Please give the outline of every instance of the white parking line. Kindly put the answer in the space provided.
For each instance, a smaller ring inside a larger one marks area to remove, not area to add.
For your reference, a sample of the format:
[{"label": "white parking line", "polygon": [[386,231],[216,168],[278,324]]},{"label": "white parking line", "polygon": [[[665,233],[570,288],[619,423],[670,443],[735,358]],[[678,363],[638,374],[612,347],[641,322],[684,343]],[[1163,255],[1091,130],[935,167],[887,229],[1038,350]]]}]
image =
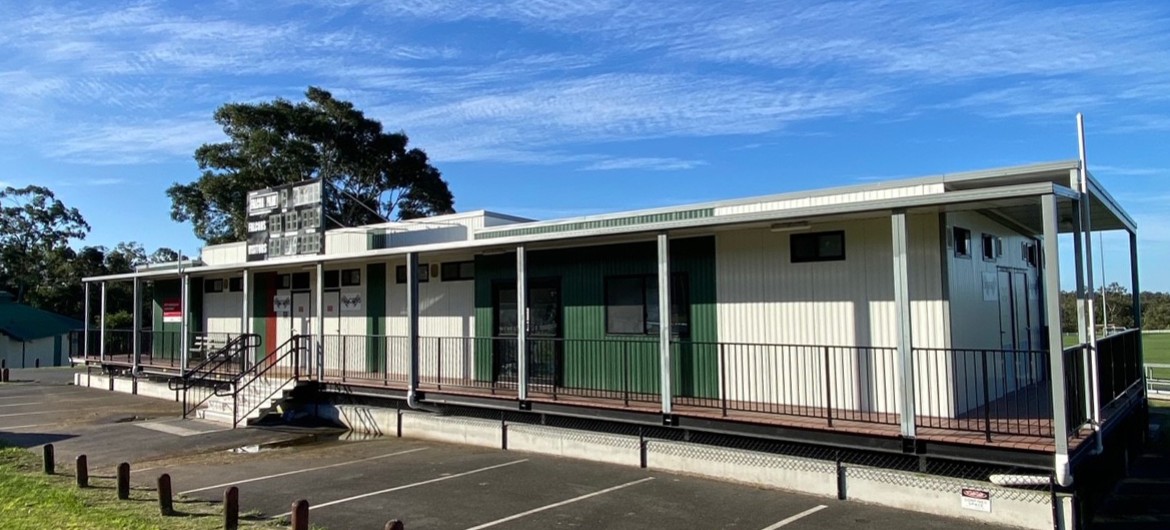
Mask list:
[{"label": "white parking line", "polygon": [[51,405],[61,403],[69,403],[78,402],[95,401],[100,400],[105,398],[88,398],[86,399],[75,399],[57,400],[33,402],[18,403],[0,404],[0,408],[39,405]]},{"label": "white parking line", "polygon": [[[495,469],[501,468],[529,461],[528,458],[514,461],[486,467],[451,475],[444,476],[436,478],[372,492],[315,505],[310,505],[310,510],[321,508],[383,494],[453,479]],[[277,519],[290,516],[293,512],[287,512],[273,517]]]},{"label": "white parking line", "polygon": [[236,481],[179,492],[180,495],[185,495],[197,492],[265,480],[293,475],[308,472],[365,462],[407,454],[422,451],[428,449],[427,447],[422,447],[383,455],[315,467],[302,469],[276,474]]},{"label": "white parking line", "polygon": [[562,501],[544,506],[476,526],[467,530],[480,530],[518,519],[530,515],[576,502],[622,489],[649,481],[654,480],[654,477],[648,477],[639,480],[616,486]]},{"label": "white parking line", "polygon": [[827,505],[820,505],[804,511],[782,520],[774,524],[763,529],[764,530],[776,530],[802,518],[827,508]]},{"label": "white parking line", "polygon": [[65,412],[63,411],[38,411],[34,412],[14,413],[0,415],[0,418],[13,417],[25,416],[43,414],[58,412]]},{"label": "white parking line", "polygon": [[32,428],[39,427],[57,425],[50,423],[46,423],[42,424],[21,425],[17,426],[0,426],[0,430],[10,430]]}]

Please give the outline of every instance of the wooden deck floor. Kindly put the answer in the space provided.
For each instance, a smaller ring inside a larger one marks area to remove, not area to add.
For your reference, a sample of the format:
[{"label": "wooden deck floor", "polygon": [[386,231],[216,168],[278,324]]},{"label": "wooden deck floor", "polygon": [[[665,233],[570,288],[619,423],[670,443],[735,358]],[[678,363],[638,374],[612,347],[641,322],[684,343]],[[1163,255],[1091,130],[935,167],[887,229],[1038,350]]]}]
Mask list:
[{"label": "wooden deck floor", "polygon": [[[900,417],[896,414],[866,412],[846,409],[834,409],[832,421],[827,418],[823,408],[731,402],[726,410],[718,400],[687,398],[680,398],[672,405],[674,414],[685,417],[739,422],[806,430],[834,432],[895,439],[900,437]],[[960,418],[918,417],[917,437],[927,441],[1038,452],[1054,452],[1051,420],[1044,418],[992,418],[992,431],[1019,431],[1015,434],[992,432],[989,441],[982,421],[968,417]],[[657,413],[662,409],[657,395],[637,394],[626,396],[610,392],[584,392],[534,385],[529,391],[529,400],[588,408]],[[420,391],[512,400],[517,399],[515,385],[501,384],[468,385],[465,380],[427,380],[420,381]],[[326,370],[323,381],[361,387],[406,390],[407,383],[404,377],[391,374]],[[162,372],[179,371],[181,362],[167,358],[154,358],[145,355],[140,358],[140,366]],[[119,367],[129,367],[133,364],[129,355],[107,355],[103,360],[88,358],[83,361]],[[1070,445],[1075,446],[1086,438],[1079,434],[1070,439]],[[195,367],[200,360],[189,360],[188,367]]]}]

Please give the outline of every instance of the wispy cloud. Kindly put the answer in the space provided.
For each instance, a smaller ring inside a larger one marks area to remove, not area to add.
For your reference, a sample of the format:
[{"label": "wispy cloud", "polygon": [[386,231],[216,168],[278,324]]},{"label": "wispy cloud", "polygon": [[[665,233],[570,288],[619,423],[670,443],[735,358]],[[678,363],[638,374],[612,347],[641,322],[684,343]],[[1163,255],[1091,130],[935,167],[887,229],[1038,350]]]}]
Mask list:
[{"label": "wispy cloud", "polygon": [[[57,147],[57,156],[70,162],[102,165],[146,163],[191,156],[200,144],[223,140],[223,133],[218,126],[209,120],[195,117],[184,119],[158,120],[124,124],[111,124],[96,126],[79,126],[66,131]],[[106,181],[106,185],[118,182]]]},{"label": "wispy cloud", "polygon": [[594,162],[582,168],[582,170],[598,171],[613,170],[639,170],[666,171],[687,170],[706,165],[707,162],[700,160],[689,160],[667,157],[663,158],[657,157],[634,157],[632,158],[611,158]]},{"label": "wispy cloud", "polygon": [[1096,164],[1091,162],[1088,166],[1091,173],[1096,174],[1123,176],[1136,176],[1140,177],[1147,176],[1170,176],[1170,168],[1141,167],[1119,166]]}]

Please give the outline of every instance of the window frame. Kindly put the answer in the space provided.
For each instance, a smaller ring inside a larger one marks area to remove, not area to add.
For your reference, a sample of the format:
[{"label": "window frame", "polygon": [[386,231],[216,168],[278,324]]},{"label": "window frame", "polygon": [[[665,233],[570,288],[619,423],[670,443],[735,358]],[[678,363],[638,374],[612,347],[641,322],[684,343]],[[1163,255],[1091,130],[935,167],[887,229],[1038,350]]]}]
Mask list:
[{"label": "window frame", "polygon": [[[953,255],[957,258],[963,258],[970,259],[972,255],[971,241],[972,233],[970,229],[952,225],[951,229],[953,248]],[[960,237],[961,234],[965,234],[965,237]]]},{"label": "window frame", "polygon": [[1001,253],[1002,243],[999,237],[993,234],[983,233],[981,236],[981,252],[983,261],[990,262],[996,262]]},{"label": "window frame", "polygon": [[[445,262],[441,264],[440,280],[444,282],[453,281],[465,281],[474,280],[474,266],[475,262],[471,260],[457,261]],[[471,271],[465,275],[464,266],[471,265]]]},{"label": "window frame", "polygon": [[352,287],[361,285],[361,274],[362,270],[359,268],[354,268],[350,269],[344,269],[340,271],[340,282],[342,287]]},{"label": "window frame", "polygon": [[309,272],[301,272],[291,274],[291,280],[290,290],[301,291],[311,290],[311,277]]},{"label": "window frame", "polygon": [[243,277],[232,277],[228,279],[227,288],[228,292],[243,292]]},{"label": "window frame", "polygon": [[[429,264],[420,263],[418,265],[419,283],[425,283],[429,282],[430,272]],[[396,284],[407,284],[406,271],[406,265],[397,265],[395,268],[395,280]]]},{"label": "window frame", "polygon": [[208,279],[204,279],[203,284],[203,292],[209,294],[224,293],[224,279],[220,278]]},{"label": "window frame", "polygon": [[[657,274],[619,274],[606,276],[603,280],[604,327],[606,335],[623,336],[655,336],[659,334],[660,328],[651,329],[651,324],[649,320],[649,299],[647,295],[651,286],[657,292]],[[640,294],[642,313],[641,318],[642,332],[612,331],[610,325],[610,286],[612,281],[635,279],[641,280]],[[689,275],[685,272],[676,272],[671,274],[671,305],[669,309],[671,318],[671,335],[686,338],[690,338],[691,308],[689,286]],[[677,315],[686,315],[685,329],[679,331],[680,320]],[[661,308],[659,308],[659,319],[657,325],[661,325]]]},{"label": "window frame", "polygon": [[[837,261],[845,261],[847,256],[845,230],[826,231],[805,233],[794,233],[789,236],[789,254],[791,263],[813,263]],[[840,254],[823,253],[824,248],[820,242],[827,237],[840,237]],[[803,244],[806,240],[811,240],[813,252],[812,256],[798,256],[796,250],[799,241]]]}]

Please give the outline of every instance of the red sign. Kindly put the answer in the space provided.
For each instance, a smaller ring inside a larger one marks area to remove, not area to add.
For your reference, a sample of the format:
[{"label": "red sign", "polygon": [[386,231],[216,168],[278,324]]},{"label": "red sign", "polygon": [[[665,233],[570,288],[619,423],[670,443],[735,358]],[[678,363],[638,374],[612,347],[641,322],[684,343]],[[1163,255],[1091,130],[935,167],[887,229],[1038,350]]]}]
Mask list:
[{"label": "red sign", "polygon": [[168,323],[182,323],[182,304],[180,298],[170,298],[162,300],[163,322]]}]

